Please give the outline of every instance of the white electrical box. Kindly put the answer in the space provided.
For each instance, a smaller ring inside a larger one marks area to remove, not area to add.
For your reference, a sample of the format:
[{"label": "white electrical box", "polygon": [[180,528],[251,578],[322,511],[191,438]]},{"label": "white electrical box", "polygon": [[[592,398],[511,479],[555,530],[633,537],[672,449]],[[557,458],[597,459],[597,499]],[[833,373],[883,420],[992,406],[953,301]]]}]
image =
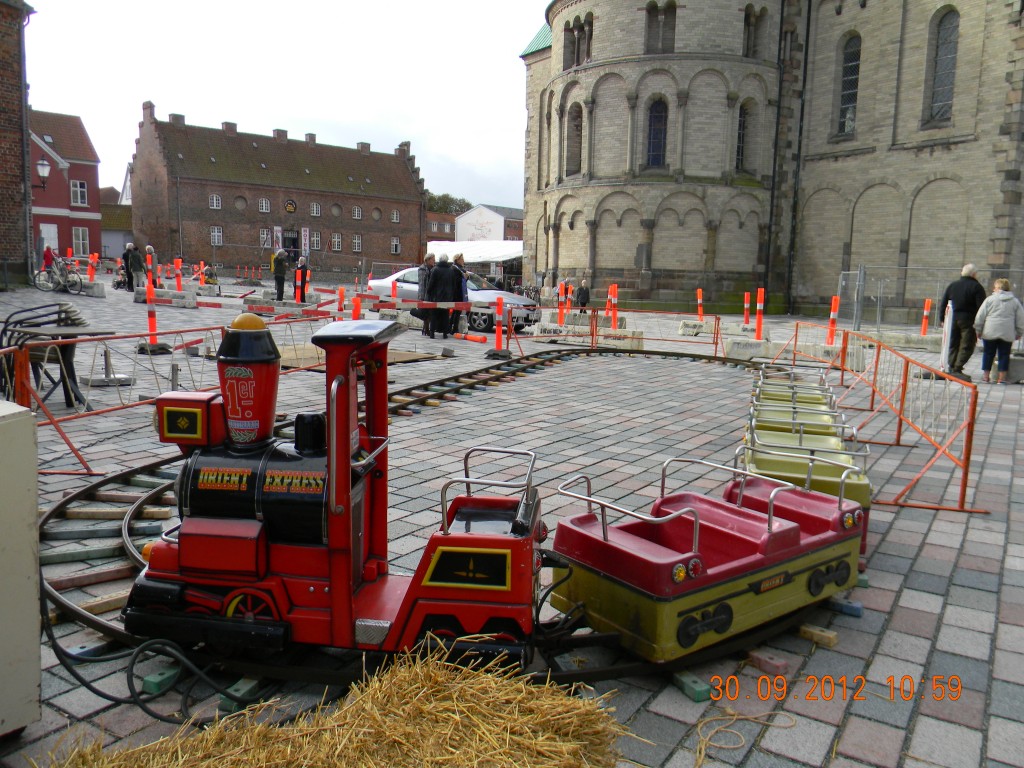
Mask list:
[{"label": "white electrical box", "polygon": [[5,401],[0,401],[0,443],[3,447],[3,459],[0,463],[0,604],[0,679],[4,683],[0,698],[0,736],[15,733],[40,718],[40,687],[41,677],[37,508],[38,500],[38,470],[35,420],[29,410]]}]

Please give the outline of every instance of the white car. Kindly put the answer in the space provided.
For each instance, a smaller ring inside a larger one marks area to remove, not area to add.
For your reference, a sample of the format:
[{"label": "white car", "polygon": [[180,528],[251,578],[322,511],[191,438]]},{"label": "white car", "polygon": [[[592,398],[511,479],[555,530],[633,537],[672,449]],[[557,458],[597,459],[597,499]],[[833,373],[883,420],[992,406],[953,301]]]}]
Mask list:
[{"label": "white car", "polygon": [[[527,297],[501,290],[479,275],[471,274],[468,278],[468,292],[470,301],[492,303],[501,297],[505,306],[511,308],[513,321],[517,329],[538,322],[540,318],[540,310],[537,303]],[[396,285],[397,298],[416,300],[418,295],[418,267],[409,267],[384,278],[370,280],[367,284],[370,292],[386,300],[392,297],[392,283]],[[489,306],[478,306],[469,311],[467,318],[469,329],[479,332],[488,332],[494,328],[494,308]]]}]

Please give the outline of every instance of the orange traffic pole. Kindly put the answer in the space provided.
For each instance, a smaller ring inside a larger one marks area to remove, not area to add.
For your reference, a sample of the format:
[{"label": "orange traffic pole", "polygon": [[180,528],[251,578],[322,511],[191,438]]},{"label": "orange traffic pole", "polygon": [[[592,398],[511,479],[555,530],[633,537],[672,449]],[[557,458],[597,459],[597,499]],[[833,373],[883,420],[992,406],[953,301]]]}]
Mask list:
[{"label": "orange traffic pole", "polygon": [[199,264],[199,273],[198,271],[199,278],[199,282],[200,286],[205,286],[205,263],[202,259]]},{"label": "orange traffic pole", "polygon": [[749,325],[750,321],[750,291],[744,293],[744,316],[743,325]]},{"label": "orange traffic pole", "polygon": [[390,285],[390,294],[392,299],[397,299],[397,281],[392,281]]},{"label": "orange traffic pole", "polygon": [[[503,328],[502,323],[504,306],[503,299],[500,295],[497,299],[497,303],[495,315],[495,350],[499,352],[502,350],[502,338]],[[561,313],[562,305],[560,300],[559,307]],[[563,287],[560,283],[560,291]],[[561,316],[560,323],[561,325]]]},{"label": "orange traffic pole", "polygon": [[179,257],[174,259],[174,269],[176,288],[176,292],[182,292],[183,289],[182,284],[182,276],[181,272],[182,264],[182,259]]},{"label": "orange traffic pole", "polygon": [[296,268],[295,273],[295,297],[294,299],[296,303],[300,303],[301,283],[301,270]]},{"label": "orange traffic pole", "polygon": [[571,283],[567,285],[566,294],[566,307],[565,309],[566,313],[570,313],[572,307],[574,295],[574,287]]},{"label": "orange traffic pole", "polygon": [[[158,339],[156,335],[157,329],[157,325],[155,305],[155,288],[151,280],[147,283],[146,292],[147,309],[149,337],[149,344],[154,346],[158,344]],[[147,253],[147,260],[149,255]]]},{"label": "orange traffic pole", "polygon": [[762,340],[763,336],[763,315],[765,291],[763,287],[757,289],[756,300],[756,317],[755,340]]},{"label": "orange traffic pole", "polygon": [[611,323],[613,330],[617,330],[618,326],[618,284],[613,284],[610,288],[612,291],[612,296],[611,300],[612,304]]},{"label": "orange traffic pole", "polygon": [[95,262],[96,254],[89,254],[88,258],[87,279],[89,283],[95,282]]},{"label": "orange traffic pole", "polygon": [[262,266],[261,264],[256,266],[257,272],[257,278],[258,280],[262,280]]},{"label": "orange traffic pole", "polygon": [[146,253],[146,266],[147,284],[152,284],[154,279],[153,275],[152,264],[152,254]]},{"label": "orange traffic pole", "polygon": [[924,308],[921,329],[921,336],[926,336],[927,334],[929,322],[929,317],[932,301],[930,298],[926,298],[924,304]]},{"label": "orange traffic pole", "polygon": [[345,289],[343,286],[339,286],[338,291],[338,306],[337,310],[340,314],[344,311],[345,295]]},{"label": "orange traffic pole", "polygon": [[361,300],[359,296],[354,296],[352,303],[351,320],[357,320],[361,319]]},{"label": "orange traffic pole", "polygon": [[241,265],[236,265],[236,279],[240,279],[241,277]]},{"label": "orange traffic pole", "polygon": [[557,321],[559,326],[564,325],[565,311],[565,286],[564,282],[560,281],[557,288]]},{"label": "orange traffic pole", "polygon": [[826,339],[826,345],[830,346],[834,345],[838,313],[840,301],[840,297],[834,295],[832,299],[830,312],[828,329]]},{"label": "orange traffic pole", "polygon": [[697,299],[698,321],[704,321],[703,300],[703,293],[702,288],[697,288],[696,291]]}]

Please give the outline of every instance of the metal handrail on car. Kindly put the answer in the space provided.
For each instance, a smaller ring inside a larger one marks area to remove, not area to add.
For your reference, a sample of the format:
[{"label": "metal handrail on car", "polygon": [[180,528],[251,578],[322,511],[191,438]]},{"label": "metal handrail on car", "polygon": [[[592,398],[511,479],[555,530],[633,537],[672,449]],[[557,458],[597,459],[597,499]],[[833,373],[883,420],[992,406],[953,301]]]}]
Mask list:
[{"label": "metal handrail on car", "polygon": [[763,479],[774,483],[778,486],[769,494],[768,503],[768,533],[772,532],[774,513],[774,503],[776,495],[785,490],[798,490],[797,486],[789,482],[768,477],[734,466],[723,465],[703,459],[696,459],[684,457],[677,457],[666,460],[662,466],[660,494],[663,498],[665,494],[668,466],[674,463],[682,463],[699,464],[731,473],[734,477],[742,474],[744,478],[741,482],[741,489],[736,506],[742,506],[742,484],[749,478]]},{"label": "metal handrail on car", "polygon": [[[759,432],[753,429],[748,432],[751,438],[750,447],[774,450],[779,449],[785,451],[791,451],[795,449],[806,451],[811,455],[816,455],[820,453],[842,456],[849,456],[852,460],[860,460],[862,469],[866,471],[867,458],[870,454],[870,446],[865,443],[857,443],[856,448],[833,448],[805,445],[796,445],[774,442],[769,439],[765,439],[765,435],[771,436],[772,431]],[[805,435],[801,433],[801,440]],[[778,434],[789,434],[787,433],[774,433]]]},{"label": "metal handrail on car", "polygon": [[[740,455],[745,452],[760,453],[770,456],[793,459],[801,462],[806,461],[808,466],[803,490],[812,491],[811,484],[813,476],[813,468],[815,463],[821,463],[845,469],[839,478],[838,506],[840,510],[845,499],[845,486],[848,479],[853,475],[863,475],[866,479],[866,470],[846,463],[823,457],[806,454],[797,454],[741,445],[736,450],[733,461],[738,465]],[[756,476],[765,477],[757,473],[751,473]],[[743,464],[747,464],[745,456]]]},{"label": "metal handrail on car", "polygon": [[[464,455],[464,477],[451,479],[445,482],[441,490],[441,503],[442,535],[449,535],[447,492],[452,485],[466,484],[466,496],[473,496],[473,486],[522,490],[520,505],[523,499],[528,499],[533,486],[532,481],[532,474],[536,458],[535,452],[525,450],[507,449],[489,446],[480,446],[469,449]],[[530,457],[524,478],[509,481],[489,480],[482,478],[470,476],[470,459],[472,455],[482,453]]]},{"label": "metal handrail on car", "polygon": [[[608,541],[607,508],[620,513],[648,523],[659,525],[687,514],[693,515],[694,521],[694,531],[692,551],[697,553],[699,541],[699,513],[691,507],[687,507],[674,511],[663,517],[655,517],[621,507],[611,502],[593,496],[591,480],[587,476],[580,474],[568,479],[558,486],[556,490],[559,494],[588,503],[588,513],[592,514],[592,504],[598,505],[601,511],[602,535],[604,541]],[[569,491],[568,488],[579,483],[583,480],[587,486],[587,496]]]}]

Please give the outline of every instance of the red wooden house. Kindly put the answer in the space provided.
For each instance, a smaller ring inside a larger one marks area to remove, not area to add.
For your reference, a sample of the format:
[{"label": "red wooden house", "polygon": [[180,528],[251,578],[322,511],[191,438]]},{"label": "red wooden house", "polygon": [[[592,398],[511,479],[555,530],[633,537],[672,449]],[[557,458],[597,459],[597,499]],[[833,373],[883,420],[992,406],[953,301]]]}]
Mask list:
[{"label": "red wooden house", "polygon": [[[80,117],[29,109],[30,139],[30,171],[33,187],[32,203],[33,249],[38,259],[47,244],[63,256],[70,247],[76,257],[84,257],[101,250],[101,221],[98,173],[99,159]],[[45,189],[42,176],[45,172]]]}]

